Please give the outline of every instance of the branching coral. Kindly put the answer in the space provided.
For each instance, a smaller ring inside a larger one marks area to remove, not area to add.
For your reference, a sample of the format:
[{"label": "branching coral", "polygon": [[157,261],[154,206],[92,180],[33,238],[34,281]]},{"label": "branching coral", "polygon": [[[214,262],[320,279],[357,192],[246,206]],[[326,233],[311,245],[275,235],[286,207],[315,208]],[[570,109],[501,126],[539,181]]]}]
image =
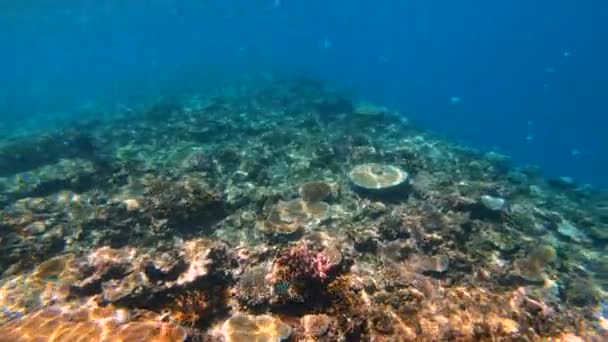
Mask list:
[{"label": "branching coral", "polygon": [[274,270],[273,275],[278,279],[293,281],[310,281],[321,282],[328,278],[327,272],[331,269],[332,265],[328,257],[322,253],[312,251],[306,244],[301,244],[289,248],[282,251],[276,258],[273,266]]},{"label": "branching coral", "polygon": [[303,303],[306,298],[322,293],[324,286],[329,280],[329,273],[333,265],[329,258],[324,253],[311,250],[306,244],[298,244],[290,247],[280,252],[274,261],[272,271],[268,278],[273,287],[273,292],[278,298],[278,302]]},{"label": "branching coral", "polygon": [[246,270],[243,274],[235,289],[234,293],[238,301],[249,308],[257,308],[269,302],[271,295],[271,287],[266,278],[268,271],[267,265],[260,265]]}]

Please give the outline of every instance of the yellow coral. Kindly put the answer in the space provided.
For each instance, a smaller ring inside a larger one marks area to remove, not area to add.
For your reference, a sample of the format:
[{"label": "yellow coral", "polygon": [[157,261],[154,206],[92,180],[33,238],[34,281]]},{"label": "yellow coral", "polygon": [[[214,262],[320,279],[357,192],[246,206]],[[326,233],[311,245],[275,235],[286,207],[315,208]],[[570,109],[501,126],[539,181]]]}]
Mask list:
[{"label": "yellow coral", "polygon": [[226,341],[227,342],[279,342],[284,339],[288,338],[291,334],[291,327],[283,322],[279,319],[269,315],[254,316],[245,314],[236,314],[227,320],[222,327],[222,332]]}]

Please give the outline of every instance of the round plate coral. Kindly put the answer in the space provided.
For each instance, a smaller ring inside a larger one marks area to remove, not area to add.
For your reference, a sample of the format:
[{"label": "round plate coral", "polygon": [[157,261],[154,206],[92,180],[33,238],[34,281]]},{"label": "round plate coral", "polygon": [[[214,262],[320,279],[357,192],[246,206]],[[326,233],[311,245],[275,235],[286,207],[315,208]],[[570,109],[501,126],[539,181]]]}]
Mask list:
[{"label": "round plate coral", "polygon": [[349,178],[352,183],[358,187],[368,190],[377,190],[386,189],[398,186],[404,183],[408,179],[408,174],[397,166],[373,163],[369,163],[355,166],[349,173]]}]

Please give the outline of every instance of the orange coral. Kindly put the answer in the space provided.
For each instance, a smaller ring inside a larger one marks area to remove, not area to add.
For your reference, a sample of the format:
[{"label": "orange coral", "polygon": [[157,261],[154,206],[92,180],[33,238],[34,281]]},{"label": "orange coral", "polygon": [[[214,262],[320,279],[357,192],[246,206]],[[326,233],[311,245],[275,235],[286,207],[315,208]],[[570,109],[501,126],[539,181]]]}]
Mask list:
[{"label": "orange coral", "polygon": [[31,272],[23,274],[8,279],[0,287],[0,324],[22,316],[29,313],[51,304],[56,304],[64,301],[70,295],[70,285],[74,279],[74,270],[72,269],[75,258],[73,254],[66,254],[55,257],[43,262],[39,265]]},{"label": "orange coral", "polygon": [[61,342],[86,341],[139,341],[162,342],[184,341],[191,334],[189,330],[171,323],[162,322],[153,314],[146,315],[142,313],[134,315],[123,309],[118,309],[112,306],[101,307],[95,306],[84,308],[61,308],[57,307],[44,309],[28,315],[23,318],[0,327],[0,340],[6,342],[21,342],[38,341]]}]

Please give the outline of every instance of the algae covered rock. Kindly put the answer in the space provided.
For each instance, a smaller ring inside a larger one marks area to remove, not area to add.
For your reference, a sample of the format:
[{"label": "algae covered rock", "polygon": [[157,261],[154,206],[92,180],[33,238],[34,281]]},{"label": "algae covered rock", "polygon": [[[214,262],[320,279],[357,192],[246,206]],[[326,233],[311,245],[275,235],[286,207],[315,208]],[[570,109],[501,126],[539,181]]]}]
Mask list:
[{"label": "algae covered rock", "polygon": [[299,190],[300,195],[303,200],[307,202],[317,202],[322,201],[329,197],[332,193],[332,189],[330,185],[324,182],[316,181],[312,182],[309,182],[302,185]]},{"label": "algae covered rock", "polygon": [[42,309],[0,327],[0,341],[55,341],[60,342],[83,341],[153,341],[157,342],[170,341],[184,341],[194,338],[194,332],[173,323],[162,322],[155,313],[144,311],[132,311],[112,306],[101,307],[96,305],[82,307],[51,307]]},{"label": "algae covered rock", "polygon": [[260,229],[265,232],[271,234],[287,235],[295,233],[307,228],[310,228],[328,217],[330,206],[326,203],[321,201],[315,202],[307,202],[301,199],[295,199],[288,201],[280,201],[271,209],[267,219],[260,223]]},{"label": "algae covered rock", "polygon": [[587,242],[590,240],[585,233],[568,221],[564,221],[557,224],[556,231],[562,236],[571,240],[579,243],[583,242]]},{"label": "algae covered rock", "polygon": [[72,190],[78,192],[82,192],[87,190],[98,184],[103,184],[107,172],[95,162],[88,159],[80,158],[62,159],[55,163],[42,166],[31,170],[18,173],[8,178],[2,179],[5,195],[12,199],[19,199],[29,197],[34,197],[45,196],[56,193],[62,190]]},{"label": "algae covered rock", "polygon": [[348,177],[349,179],[356,189],[368,191],[380,191],[393,189],[405,184],[408,179],[408,173],[397,166],[384,164],[372,163],[357,165],[349,172]]},{"label": "algae covered rock", "polygon": [[550,245],[540,245],[531,249],[525,258],[520,259],[516,263],[516,267],[521,275],[530,280],[542,280],[546,278],[545,271],[548,264],[553,263],[557,258],[557,253],[554,247]]},{"label": "algae covered rock", "polygon": [[39,264],[33,271],[21,274],[7,279],[0,284],[0,325],[12,320],[16,319],[52,304],[63,303],[70,296],[70,287],[75,278],[75,270],[74,266],[75,256],[72,254],[64,254],[45,261]]},{"label": "algae covered rock", "polygon": [[302,317],[300,321],[302,326],[304,335],[307,340],[318,340],[323,337],[328,338],[336,338],[335,333],[333,330],[335,330],[335,323],[333,319],[329,316],[325,314],[310,314]]},{"label": "algae covered rock", "polygon": [[66,130],[56,134],[47,134],[36,137],[22,137],[6,142],[0,143],[0,176],[8,176],[17,173],[35,169],[46,165],[53,164],[63,159],[84,158],[94,160],[98,152],[97,143],[93,136],[73,130]]},{"label": "algae covered rock", "polygon": [[390,111],[385,107],[379,106],[369,102],[360,102],[355,105],[354,112],[357,115],[371,117],[380,116]]},{"label": "algae covered rock", "polygon": [[498,197],[495,197],[487,195],[483,195],[480,199],[481,204],[487,209],[493,211],[499,211],[503,210],[506,206],[506,200],[502,198]]}]

